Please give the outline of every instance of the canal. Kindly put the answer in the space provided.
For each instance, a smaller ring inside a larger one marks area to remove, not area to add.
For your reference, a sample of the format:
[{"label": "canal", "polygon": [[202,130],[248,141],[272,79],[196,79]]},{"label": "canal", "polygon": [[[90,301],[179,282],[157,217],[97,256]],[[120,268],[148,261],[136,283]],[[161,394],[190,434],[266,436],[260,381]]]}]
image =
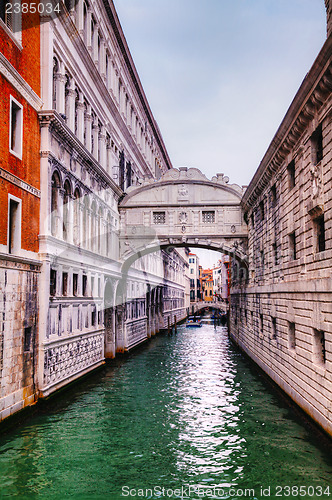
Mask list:
[{"label": "canal", "polygon": [[332,498],[331,476],[332,460],[322,438],[309,426],[303,424],[297,412],[267,384],[265,380],[230,342],[225,328],[206,324],[202,328],[190,329],[180,326],[176,335],[159,335],[138,351],[86,379],[43,407],[20,426],[3,433],[0,439],[0,498],[45,499],[107,499],[114,500],[126,498],[232,498]]}]

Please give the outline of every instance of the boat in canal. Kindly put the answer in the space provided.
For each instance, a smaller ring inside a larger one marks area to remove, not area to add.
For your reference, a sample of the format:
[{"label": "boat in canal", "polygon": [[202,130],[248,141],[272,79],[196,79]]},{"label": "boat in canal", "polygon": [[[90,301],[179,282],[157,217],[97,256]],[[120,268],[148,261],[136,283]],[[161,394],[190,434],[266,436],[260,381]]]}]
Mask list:
[{"label": "boat in canal", "polygon": [[196,327],[201,327],[202,325],[200,317],[190,316],[189,317],[186,323],[186,327],[191,327],[189,328]]}]

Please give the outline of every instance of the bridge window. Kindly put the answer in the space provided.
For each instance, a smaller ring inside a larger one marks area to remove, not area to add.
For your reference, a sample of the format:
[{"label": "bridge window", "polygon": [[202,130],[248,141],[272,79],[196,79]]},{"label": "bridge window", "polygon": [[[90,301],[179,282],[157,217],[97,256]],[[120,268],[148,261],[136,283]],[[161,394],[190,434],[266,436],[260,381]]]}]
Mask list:
[{"label": "bridge window", "polygon": [[274,184],[271,188],[271,201],[272,207],[275,207],[277,203],[277,193],[276,184]]},{"label": "bridge window", "polygon": [[326,361],[325,339],[325,336],[323,331],[318,330],[314,329],[314,344],[313,348],[314,362],[319,365],[324,365]]},{"label": "bridge window", "polygon": [[323,156],[323,141],[322,130],[322,126],[320,125],[311,136],[312,159],[313,164],[315,165],[319,163],[322,160]]},{"label": "bridge window", "polygon": [[288,175],[288,179],[289,189],[291,189],[295,187],[295,162],[293,159],[289,164],[287,168]]},{"label": "bridge window", "polygon": [[295,350],[296,346],[295,327],[295,323],[291,322],[288,323],[289,342],[289,347],[291,350]]},{"label": "bridge window", "polygon": [[208,224],[215,223],[215,211],[202,211],[202,222]]},{"label": "bridge window", "polygon": [[296,260],[297,256],[296,247],[296,239],[295,232],[291,232],[293,233],[289,234],[290,255],[290,257],[291,260]]},{"label": "bridge window", "polygon": [[319,252],[325,251],[325,229],[324,214],[322,214],[314,220],[314,226],[316,237],[316,251]]},{"label": "bridge window", "polygon": [[272,336],[273,341],[274,340],[277,340],[277,332],[276,317],[271,317]]},{"label": "bridge window", "polygon": [[261,201],[259,205],[260,206],[260,210],[261,220],[264,220],[265,215],[264,210],[264,201]]},{"label": "bridge window", "polygon": [[166,220],[166,213],[164,212],[153,212],[153,223],[156,224],[165,224]]}]

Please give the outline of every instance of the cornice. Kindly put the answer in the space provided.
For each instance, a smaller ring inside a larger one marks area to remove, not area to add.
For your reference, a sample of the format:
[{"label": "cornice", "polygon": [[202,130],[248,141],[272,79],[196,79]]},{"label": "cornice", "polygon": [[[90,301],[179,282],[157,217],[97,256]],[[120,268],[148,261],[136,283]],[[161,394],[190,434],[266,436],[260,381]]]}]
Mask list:
[{"label": "cornice", "polygon": [[[63,22],[63,26],[69,33],[72,39],[72,42],[85,64],[85,66],[98,91],[103,98],[107,105],[119,131],[123,136],[136,157],[145,174],[151,177],[151,172],[137,144],[133,138],[114,101],[110,93],[106,88],[104,82],[93,61],[89,52],[75,26],[72,21],[66,18]],[[73,77],[77,80],[81,80],[81,73],[80,69],[77,65],[77,61],[73,61],[68,54],[64,52],[63,47],[57,40],[62,38],[56,26],[54,28],[55,37],[54,46],[56,51],[61,58],[66,60],[66,64]],[[105,110],[101,107],[98,99],[94,99],[97,106],[99,106],[99,112],[104,118],[106,129],[114,136],[114,132],[107,127],[108,118],[105,114]],[[81,89],[86,88],[88,95],[85,95],[90,102],[89,96],[94,95],[95,91],[85,81],[83,85],[79,85]]]},{"label": "cornice", "polygon": [[118,44],[123,58],[132,80],[140,101],[150,125],[168,169],[172,169],[172,164],[163,141],[160,130],[153,116],[141,83],[133,60],[123,32],[112,0],[101,0],[108,16]]},{"label": "cornice", "polygon": [[268,184],[275,173],[277,172],[289,153],[294,150],[294,157],[297,153],[296,146],[299,140],[312,119],[317,115],[324,102],[326,102],[331,94],[332,86],[332,68],[331,64],[332,44],[332,34],[326,41],[322,48],[313,65],[303,81],[276,133],[245,193],[242,200],[242,204],[247,210],[254,205],[261,194]]},{"label": "cornice", "polygon": [[29,104],[32,107],[37,111],[41,109],[43,104],[41,99],[27,83],[16,69],[12,65],[1,52],[0,55],[0,72],[16,89],[25,99]]},{"label": "cornice", "polygon": [[93,169],[100,177],[105,182],[106,182],[119,197],[123,196],[123,192],[100,165],[87,149],[83,146],[56,111],[52,110],[43,110],[38,113],[41,125],[42,126],[52,126],[60,135],[80,156],[81,160],[85,167]]}]

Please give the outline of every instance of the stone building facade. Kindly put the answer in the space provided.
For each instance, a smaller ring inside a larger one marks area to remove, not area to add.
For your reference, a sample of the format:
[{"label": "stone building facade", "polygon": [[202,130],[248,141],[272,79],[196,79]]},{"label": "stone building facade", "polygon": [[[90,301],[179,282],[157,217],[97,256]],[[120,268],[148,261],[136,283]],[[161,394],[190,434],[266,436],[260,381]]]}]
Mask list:
[{"label": "stone building facade", "polygon": [[[38,380],[41,395],[46,396],[64,385],[104,363],[104,359],[130,349],[158,331],[163,321],[161,316],[163,295],[172,281],[178,287],[178,274],[164,277],[164,266],[169,275],[168,266],[172,267],[173,256],[152,253],[137,261],[123,273],[119,242],[119,220],[118,203],[128,188],[139,184],[144,179],[156,179],[172,167],[158,127],[151,112],[112,2],[82,1],[75,3],[66,2],[66,14],[41,24],[42,110],[39,114],[41,130],[41,181],[40,256],[42,262],[40,296],[40,334]],[[182,286],[179,292],[179,308],[182,297]]]},{"label": "stone building facade", "polygon": [[39,155],[39,126],[37,113],[41,107],[40,91],[39,40],[39,16],[34,14],[22,16],[18,14],[9,15],[1,8],[0,15],[0,91],[1,95],[0,118],[0,201],[2,213],[0,219],[0,420],[34,402],[37,389],[35,374],[38,345],[38,306],[37,293],[39,281],[40,265],[38,258],[39,208],[40,202]]},{"label": "stone building facade", "polygon": [[249,231],[249,263],[248,272],[239,273],[236,265],[232,268],[231,321],[231,334],[236,343],[308,414],[331,435],[332,433],[332,220],[332,68],[331,64],[332,38],[330,34],[295,97],[242,199]]}]

